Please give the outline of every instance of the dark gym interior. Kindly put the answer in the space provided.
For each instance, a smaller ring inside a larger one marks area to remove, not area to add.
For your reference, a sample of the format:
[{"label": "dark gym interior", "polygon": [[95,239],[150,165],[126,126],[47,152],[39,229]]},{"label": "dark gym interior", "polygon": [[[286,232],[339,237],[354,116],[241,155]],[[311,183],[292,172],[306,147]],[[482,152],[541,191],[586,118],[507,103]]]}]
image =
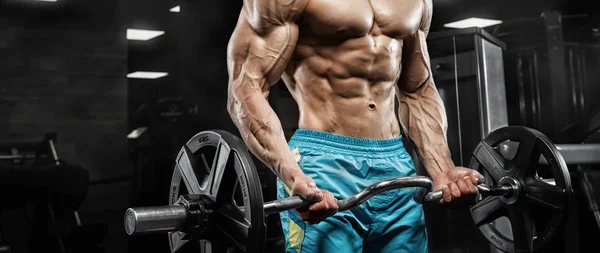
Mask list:
[{"label": "dark gym interior", "polygon": [[[171,182],[176,159],[183,145],[200,131],[220,129],[240,136],[227,111],[228,82],[227,47],[244,1],[240,0],[0,0],[0,200],[0,252],[101,252],[114,253],[137,252],[170,252],[167,233],[128,236],[124,228],[124,213],[130,207],[169,205]],[[489,0],[433,0],[433,16],[428,41],[433,76],[448,113],[448,141],[455,164],[468,167],[474,148],[489,132],[504,126],[528,126],[544,134],[562,152],[572,181],[573,193],[565,223],[544,252],[597,252],[600,235],[600,144],[600,48],[600,9],[594,0]],[[426,206],[426,218],[432,253],[499,252],[473,223],[468,209]],[[279,81],[271,90],[268,100],[280,119],[287,139],[297,130],[298,108],[283,82]],[[285,252],[278,214],[272,214],[266,217],[265,252]],[[276,176],[253,155],[265,202],[277,199]],[[451,28],[444,25],[471,17],[500,20],[499,24],[482,27]],[[146,41],[132,38],[138,30],[161,31]],[[153,72],[155,77],[135,77],[141,72]]]}]

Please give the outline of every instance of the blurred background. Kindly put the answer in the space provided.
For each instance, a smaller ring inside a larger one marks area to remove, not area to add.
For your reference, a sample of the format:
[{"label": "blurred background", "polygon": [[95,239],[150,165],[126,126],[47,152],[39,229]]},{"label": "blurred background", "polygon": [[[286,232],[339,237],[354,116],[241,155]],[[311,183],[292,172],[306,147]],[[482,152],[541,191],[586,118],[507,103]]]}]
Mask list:
[{"label": "blurred background", "polygon": [[[198,131],[222,129],[238,134],[226,110],[227,85],[226,48],[241,8],[242,0],[43,0],[0,0],[0,181],[0,252],[168,252],[167,235],[128,237],[123,228],[123,213],[129,206],[166,205],[174,159],[183,144]],[[434,11],[429,43],[436,80],[449,112],[451,146],[456,164],[468,164],[469,152],[487,132],[501,125],[524,125],[539,129],[555,143],[573,144],[597,142],[596,132],[600,129],[600,19],[596,0],[488,0],[433,0]],[[598,194],[600,180],[592,164],[584,168],[572,165],[575,192],[574,209],[566,231],[558,236],[557,252],[586,252],[598,250],[594,240],[599,238]],[[449,211],[441,215],[428,215],[433,252],[484,252],[491,249],[463,212]],[[281,119],[288,138],[296,129],[298,111],[283,84],[274,87],[269,100]],[[275,199],[275,177],[256,160],[266,201]],[[481,93],[491,101],[488,109],[468,105],[469,98],[481,98]],[[274,253],[281,231],[269,229],[269,246]],[[267,226],[278,227],[277,216],[269,216]],[[487,115],[486,120],[471,115]],[[495,107],[494,101],[506,106]]]}]

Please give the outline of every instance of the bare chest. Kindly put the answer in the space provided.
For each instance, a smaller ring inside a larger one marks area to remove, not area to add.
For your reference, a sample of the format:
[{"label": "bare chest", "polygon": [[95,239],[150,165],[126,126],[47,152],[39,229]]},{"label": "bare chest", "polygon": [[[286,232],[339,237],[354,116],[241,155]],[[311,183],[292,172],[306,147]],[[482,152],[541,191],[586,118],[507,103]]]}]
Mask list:
[{"label": "bare chest", "polygon": [[302,20],[301,31],[312,34],[326,36],[332,39],[343,39],[364,36],[369,34],[376,35],[382,34],[395,39],[403,39],[415,33],[418,29],[420,25],[424,6],[423,0],[311,0],[310,4]]}]

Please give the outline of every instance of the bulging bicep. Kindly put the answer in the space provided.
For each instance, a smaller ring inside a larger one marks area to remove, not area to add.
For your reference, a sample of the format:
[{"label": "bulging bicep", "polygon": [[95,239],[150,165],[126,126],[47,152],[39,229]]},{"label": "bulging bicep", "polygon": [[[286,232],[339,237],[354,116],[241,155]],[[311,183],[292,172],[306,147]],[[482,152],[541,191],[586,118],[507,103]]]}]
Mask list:
[{"label": "bulging bicep", "polygon": [[427,89],[427,84],[433,84],[430,62],[430,58],[428,52],[428,48],[426,40],[429,32],[432,16],[432,0],[423,0],[423,11],[420,26],[416,33],[405,39],[403,43],[402,60],[402,66],[401,74],[399,78],[398,85],[401,91],[409,93],[413,93]]},{"label": "bulging bicep", "polygon": [[423,89],[431,78],[431,74],[430,61],[424,32],[420,30],[416,34],[404,40],[402,55],[402,68],[398,83],[400,90],[404,92],[413,93]]}]

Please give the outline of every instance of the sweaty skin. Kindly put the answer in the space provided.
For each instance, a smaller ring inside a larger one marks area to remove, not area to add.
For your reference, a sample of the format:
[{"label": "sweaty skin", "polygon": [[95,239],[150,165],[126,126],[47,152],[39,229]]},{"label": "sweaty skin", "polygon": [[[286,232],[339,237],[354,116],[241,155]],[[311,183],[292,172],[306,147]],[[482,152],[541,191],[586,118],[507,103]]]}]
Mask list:
[{"label": "sweaty skin", "polygon": [[[443,190],[444,201],[449,202],[462,196],[474,194],[480,175],[472,170],[455,166],[451,158],[446,137],[447,122],[443,104],[432,79],[426,41],[432,14],[432,0],[245,0],[228,48],[229,93],[228,112],[250,150],[278,176],[294,193],[318,201],[305,216],[313,209],[323,210],[320,215],[330,215],[336,208],[334,198],[327,192],[318,190],[311,179],[303,174],[288,146],[278,117],[270,106],[267,99],[271,88],[281,77],[300,108],[299,128],[326,132],[353,137],[373,139],[388,139],[400,136],[401,128],[413,141],[428,173],[434,179],[434,188]],[[395,109],[397,100],[399,104],[398,116]]]}]

